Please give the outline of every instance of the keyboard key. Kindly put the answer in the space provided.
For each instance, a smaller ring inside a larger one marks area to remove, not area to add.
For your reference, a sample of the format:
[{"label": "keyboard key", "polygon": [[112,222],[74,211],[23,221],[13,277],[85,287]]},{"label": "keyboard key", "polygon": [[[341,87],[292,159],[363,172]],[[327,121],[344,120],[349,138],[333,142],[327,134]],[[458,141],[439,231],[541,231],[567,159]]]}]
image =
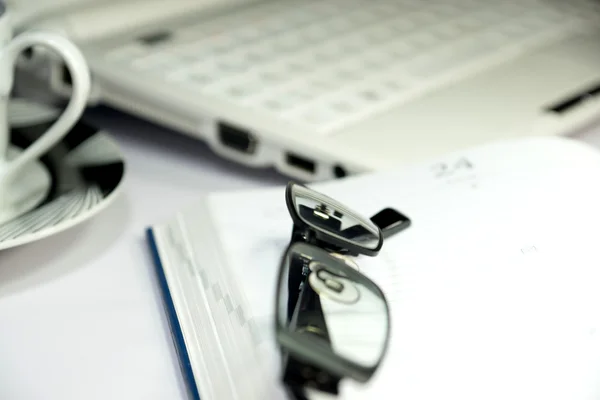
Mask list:
[{"label": "keyboard key", "polygon": [[214,75],[208,74],[210,73],[199,71],[201,72],[195,72],[185,75],[185,78],[195,85],[206,86],[216,82],[216,78]]},{"label": "keyboard key", "polygon": [[397,95],[406,90],[407,86],[406,82],[403,82],[403,79],[396,77],[388,77],[386,78],[382,78],[378,84],[382,90],[388,92],[392,95]]},{"label": "keyboard key", "polygon": [[380,91],[374,88],[364,88],[357,92],[357,96],[362,100],[365,102],[370,103],[381,101],[385,99],[386,95],[386,93],[382,91]]},{"label": "keyboard key", "polygon": [[288,27],[290,27],[294,28],[303,26],[311,22],[313,19],[312,15],[309,13],[304,11],[300,11],[296,13],[293,13],[295,14],[289,16],[287,20],[288,24]]},{"label": "keyboard key", "polygon": [[480,59],[484,56],[493,52],[494,48],[486,41],[468,40],[468,41],[452,47],[444,49],[436,54],[430,54],[417,59],[415,61],[407,63],[404,67],[409,74],[416,77],[425,79],[452,72],[473,62]]},{"label": "keyboard key", "polygon": [[328,25],[332,31],[333,32],[343,32],[347,31],[352,30],[354,26],[353,25],[351,21],[344,17],[340,17],[342,18],[337,18],[331,21]]},{"label": "keyboard key", "polygon": [[310,42],[318,42],[324,40],[328,38],[329,32],[325,26],[315,25],[306,28],[301,34],[304,40],[308,40]]},{"label": "keyboard key", "polygon": [[518,39],[528,38],[530,30],[527,26],[520,21],[518,21],[512,24],[500,26],[494,32],[500,34],[503,42],[511,42],[518,43]]},{"label": "keyboard key", "polygon": [[461,15],[463,9],[457,5],[451,4],[438,4],[432,6],[432,12],[436,14],[440,20],[444,21],[450,18]]},{"label": "keyboard key", "polygon": [[417,33],[408,38],[408,41],[415,47],[421,51],[423,51],[435,46],[441,43],[441,38],[433,32],[423,31],[418,33]]},{"label": "keyboard key", "polygon": [[294,107],[302,103],[305,99],[301,99],[285,93],[278,93],[269,97],[262,101],[262,106],[273,112],[279,113],[288,111]]},{"label": "keyboard key", "polygon": [[331,108],[340,114],[349,114],[357,111],[361,108],[358,104],[346,99],[346,100],[333,101],[331,104]]},{"label": "keyboard key", "polygon": [[304,111],[296,118],[303,122],[318,126],[333,122],[339,115],[336,111],[328,107],[320,105],[317,105]]},{"label": "keyboard key", "polygon": [[262,104],[263,107],[272,112],[278,112],[286,109],[286,104],[279,99],[274,98],[270,98],[268,99],[263,101]]},{"label": "keyboard key", "polygon": [[451,23],[442,24],[438,26],[433,28],[432,33],[438,36],[442,40],[449,41],[453,39],[457,38],[462,34],[462,30],[460,26],[456,23],[450,22]]},{"label": "keyboard key", "polygon": [[354,24],[359,25],[357,26],[364,25],[375,22],[378,18],[379,17],[375,14],[370,13],[363,11],[362,11],[352,15],[348,16],[348,19]]},{"label": "keyboard key", "polygon": [[338,48],[343,52],[347,54],[360,54],[365,51],[369,49],[373,45],[362,35],[355,34],[348,37],[344,38],[344,40],[340,40],[335,43]]},{"label": "keyboard key", "polygon": [[389,31],[390,37],[397,40],[403,35],[412,30],[417,28],[416,24],[409,20],[405,19],[393,17],[385,21],[385,29]]},{"label": "keyboard key", "polygon": [[364,79],[368,76],[365,72],[363,65],[357,65],[355,69],[351,69],[352,65],[346,64],[346,71],[355,71],[357,78],[351,79],[344,75],[338,73],[338,68],[333,68],[319,75],[317,79],[321,81],[325,81],[330,89],[330,92],[334,92],[341,89],[346,87],[353,82],[360,81]]},{"label": "keyboard key", "polygon": [[225,73],[238,73],[243,72],[249,68],[249,66],[244,59],[222,59],[216,62],[216,67],[218,71]]},{"label": "keyboard key", "polygon": [[289,80],[291,78],[285,72],[285,70],[278,70],[274,69],[268,70],[265,69],[258,73],[258,77],[257,78],[261,80],[265,85],[271,85],[271,86],[280,84]]},{"label": "keyboard key", "polygon": [[305,103],[311,100],[315,97],[315,93],[308,88],[304,87],[298,87],[294,88],[291,88],[286,91],[283,96],[289,99],[290,102],[294,102],[297,104]]},{"label": "keyboard key", "polygon": [[373,7],[378,11],[379,15],[388,16],[397,14],[399,5],[393,2],[391,3],[381,3],[377,4],[377,3],[373,4]]},{"label": "keyboard key", "polygon": [[135,59],[130,63],[132,67],[137,70],[162,70],[167,68],[171,68],[177,66],[181,64],[181,58],[177,57],[170,56],[166,54],[156,54],[154,53],[149,55],[140,57]]},{"label": "keyboard key", "polygon": [[565,18],[565,14],[558,11],[556,10],[546,9],[544,10],[540,10],[536,15],[540,18],[542,18],[549,23],[558,23]]},{"label": "keyboard key", "polygon": [[410,20],[417,25],[421,27],[427,27],[432,24],[436,24],[437,20],[436,14],[429,11],[418,11],[410,15]]},{"label": "keyboard key", "polygon": [[380,25],[370,30],[365,34],[366,38],[369,43],[375,43],[375,44],[384,42],[391,39],[396,35],[393,29],[387,25]]},{"label": "keyboard key", "polygon": [[280,52],[289,52],[302,47],[303,43],[302,39],[299,35],[294,33],[295,34],[291,34],[279,37],[271,44],[271,48],[275,51]]},{"label": "keyboard key", "polygon": [[528,16],[522,20],[522,24],[530,31],[535,32],[534,35],[541,34],[539,33],[544,33],[547,29],[551,29],[554,25],[554,21],[550,21],[536,14]]},{"label": "keyboard key", "polygon": [[504,20],[503,16],[499,13],[494,10],[483,9],[474,13],[472,16],[473,19],[480,21],[482,26],[486,26],[488,27],[496,24]]},{"label": "keyboard key", "polygon": [[133,59],[141,57],[147,54],[148,50],[137,44],[131,44],[111,50],[106,53],[105,58],[113,62],[120,62],[122,61],[129,62]]},{"label": "keyboard key", "polygon": [[237,43],[235,36],[223,35],[217,36],[212,36],[205,38],[199,43],[195,44],[198,48],[202,48],[209,51],[213,54],[218,55],[223,54],[227,52],[231,49],[235,47]]},{"label": "keyboard key", "polygon": [[315,64],[311,62],[308,62],[300,60],[291,60],[286,63],[284,67],[287,73],[292,74],[305,74],[315,70]]},{"label": "keyboard key", "polygon": [[229,85],[221,90],[227,97],[238,98],[247,98],[260,92],[263,87],[256,81],[251,80],[247,81],[236,83]]},{"label": "keyboard key", "polygon": [[255,64],[263,63],[273,59],[273,54],[267,48],[255,46],[256,47],[247,48],[243,50],[240,56],[244,58],[248,63]]},{"label": "keyboard key", "polygon": [[316,96],[321,96],[331,92],[339,88],[335,83],[323,78],[318,78],[308,82],[306,86],[308,90]]},{"label": "keyboard key", "polygon": [[362,66],[350,66],[346,65],[342,66],[335,70],[335,75],[344,82],[347,83],[354,81],[360,80],[364,76],[364,72],[362,70]]},{"label": "keyboard key", "polygon": [[313,64],[317,65],[321,68],[339,59],[339,55],[331,50],[324,48],[320,48],[322,49],[318,49],[312,53]]},{"label": "keyboard key", "polygon": [[396,60],[408,59],[416,54],[419,50],[404,41],[396,41],[384,47],[388,54]]},{"label": "keyboard key", "polygon": [[388,52],[384,51],[374,51],[365,55],[362,59],[362,64],[365,69],[379,70],[384,69],[391,64],[393,59],[393,55]]},{"label": "keyboard key", "polygon": [[258,27],[254,26],[248,26],[233,31],[231,34],[235,36],[238,40],[246,42],[250,42],[255,40],[261,37],[263,33]]}]

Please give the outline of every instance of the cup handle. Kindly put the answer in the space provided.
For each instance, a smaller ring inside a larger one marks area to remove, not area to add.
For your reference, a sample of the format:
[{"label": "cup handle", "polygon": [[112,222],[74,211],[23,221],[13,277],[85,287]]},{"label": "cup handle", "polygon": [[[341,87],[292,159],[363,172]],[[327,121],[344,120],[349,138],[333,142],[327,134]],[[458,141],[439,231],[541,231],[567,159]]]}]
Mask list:
[{"label": "cup handle", "polygon": [[[79,49],[68,39],[58,34],[47,32],[25,32],[15,37],[7,46],[4,51],[4,57],[8,58],[4,64],[11,69],[15,67],[18,56],[25,50],[33,46],[43,46],[55,51],[64,61],[71,75],[72,81],[72,92],[71,97],[64,111],[48,130],[32,143],[17,157],[6,164],[4,176],[6,177],[15,173],[32,160],[37,159],[49,150],[63,137],[68,133],[79,120],[86,108],[91,88],[91,79],[88,64]],[[5,74],[5,79],[13,73]],[[0,121],[0,123],[8,124],[8,121]],[[14,80],[10,79],[10,88]]]}]

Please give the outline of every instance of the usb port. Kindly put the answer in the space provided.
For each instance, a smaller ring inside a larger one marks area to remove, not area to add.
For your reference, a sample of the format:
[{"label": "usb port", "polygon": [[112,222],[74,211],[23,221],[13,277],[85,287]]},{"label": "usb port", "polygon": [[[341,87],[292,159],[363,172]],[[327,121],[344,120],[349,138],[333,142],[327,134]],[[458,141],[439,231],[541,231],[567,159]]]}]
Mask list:
[{"label": "usb port", "polygon": [[563,114],[581,105],[586,101],[592,98],[600,95],[600,83],[595,85],[585,90],[575,94],[557,103],[546,108],[546,111],[552,112],[556,114]]},{"label": "usb port", "polygon": [[288,164],[294,167],[305,171],[312,174],[316,171],[316,165],[314,161],[308,159],[291,153],[286,153],[286,160]]},{"label": "usb port", "polygon": [[238,128],[226,123],[218,123],[218,131],[219,139],[223,145],[240,152],[251,154],[255,152],[256,148],[256,140],[248,131]]}]

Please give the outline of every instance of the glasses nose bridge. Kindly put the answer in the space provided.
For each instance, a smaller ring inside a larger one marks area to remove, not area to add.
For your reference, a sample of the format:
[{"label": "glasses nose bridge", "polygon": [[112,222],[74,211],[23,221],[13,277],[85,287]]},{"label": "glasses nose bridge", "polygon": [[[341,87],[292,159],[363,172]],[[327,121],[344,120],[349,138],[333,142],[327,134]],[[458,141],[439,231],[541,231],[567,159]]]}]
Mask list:
[{"label": "glasses nose bridge", "polygon": [[328,215],[330,214],[330,209],[328,205],[326,203],[322,202],[315,206],[315,210]]},{"label": "glasses nose bridge", "polygon": [[342,261],[347,265],[352,268],[358,271],[360,271],[359,265],[358,264],[355,260],[354,258],[347,254],[343,254],[335,252],[331,252],[330,255],[341,260]]}]

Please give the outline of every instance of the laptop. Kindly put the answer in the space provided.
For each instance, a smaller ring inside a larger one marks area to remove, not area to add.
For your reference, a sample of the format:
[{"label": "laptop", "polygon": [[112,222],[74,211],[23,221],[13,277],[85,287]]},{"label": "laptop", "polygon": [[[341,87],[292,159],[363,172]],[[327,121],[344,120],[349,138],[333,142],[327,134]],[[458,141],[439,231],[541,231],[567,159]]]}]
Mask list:
[{"label": "laptop", "polygon": [[[52,0],[40,9],[39,0],[16,0],[9,6],[17,22],[16,29],[45,28],[63,32],[78,44],[90,63],[94,84],[93,103],[101,103],[179,131],[208,143],[217,154],[250,167],[273,167],[284,174],[306,181],[322,180],[386,168],[494,140],[527,135],[566,135],[585,127],[600,118],[600,103],[595,99],[600,91],[600,2],[592,0],[429,0],[265,0]],[[62,63],[39,48],[25,54],[20,68],[43,78],[56,94],[65,95],[70,92],[70,77]],[[42,64],[50,68],[51,74],[36,73]]]}]

